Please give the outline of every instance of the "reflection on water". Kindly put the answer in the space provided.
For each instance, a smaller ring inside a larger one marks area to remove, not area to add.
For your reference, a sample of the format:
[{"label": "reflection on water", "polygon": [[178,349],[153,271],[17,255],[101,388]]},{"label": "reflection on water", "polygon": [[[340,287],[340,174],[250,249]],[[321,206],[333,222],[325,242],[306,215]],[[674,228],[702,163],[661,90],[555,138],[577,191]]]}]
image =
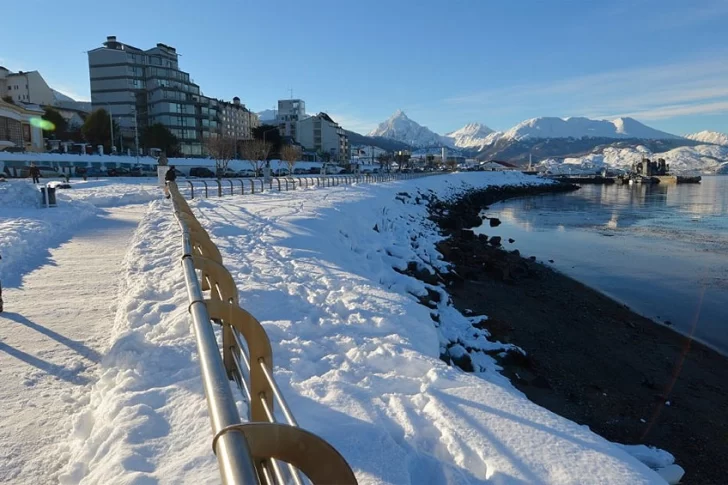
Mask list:
[{"label": "reflection on water", "polygon": [[526,255],[534,255],[543,260],[553,259],[558,269],[616,298],[649,317],[673,323],[679,330],[687,332],[696,324],[695,335],[728,353],[728,223],[728,176],[704,177],[701,184],[667,185],[586,185],[576,192],[516,199],[493,205],[486,214],[502,219],[503,224],[497,228],[483,227],[480,232],[517,240],[512,246]]}]

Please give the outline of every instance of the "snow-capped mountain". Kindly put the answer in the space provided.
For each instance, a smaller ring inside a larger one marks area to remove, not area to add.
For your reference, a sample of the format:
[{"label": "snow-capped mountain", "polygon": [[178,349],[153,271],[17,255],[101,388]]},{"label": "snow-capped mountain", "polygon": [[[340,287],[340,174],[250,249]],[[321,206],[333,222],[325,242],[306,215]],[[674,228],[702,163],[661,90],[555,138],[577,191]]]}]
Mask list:
[{"label": "snow-capped mountain", "polygon": [[415,147],[443,146],[441,145],[451,146],[455,145],[453,139],[442,136],[417,123],[406,116],[402,110],[397,110],[391,117],[379,125],[366,136],[373,137],[382,137],[399,141]]},{"label": "snow-capped mountain", "polygon": [[445,136],[452,139],[456,147],[465,148],[470,148],[479,149],[488,143],[486,138],[495,131],[480,123],[470,123],[457,130],[446,134]]},{"label": "snow-capped mountain", "polygon": [[701,132],[685,135],[685,138],[705,143],[728,146],[728,135],[723,133],[711,131],[701,131]]},{"label": "snow-capped mountain", "polygon": [[556,117],[539,117],[524,121],[516,125],[497,138],[503,138],[511,140],[522,140],[528,138],[544,139],[549,138],[580,138],[585,137],[622,139],[626,138],[649,139],[677,139],[681,137],[651,128],[631,118],[618,118],[612,121],[604,120],[595,120],[583,117],[572,117],[563,119]]},{"label": "snow-capped mountain", "polygon": [[655,152],[643,145],[633,147],[624,147],[610,146],[586,155],[562,158],[551,158],[541,161],[538,165],[554,173],[579,173],[592,174],[604,167],[627,169],[635,162],[639,162],[643,158],[664,158],[669,165],[673,173],[693,172],[697,171],[705,173],[728,173],[728,146],[704,145],[678,147],[664,152]]},{"label": "snow-capped mountain", "polygon": [[274,121],[276,118],[276,111],[271,109],[267,109],[257,113],[258,117],[259,115],[259,120],[262,122]]}]

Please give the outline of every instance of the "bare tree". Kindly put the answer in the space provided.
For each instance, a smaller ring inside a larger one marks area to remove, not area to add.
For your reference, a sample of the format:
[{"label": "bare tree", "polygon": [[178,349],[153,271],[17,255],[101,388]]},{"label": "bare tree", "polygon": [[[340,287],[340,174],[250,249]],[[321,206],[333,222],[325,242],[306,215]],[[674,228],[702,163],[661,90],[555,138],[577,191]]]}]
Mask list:
[{"label": "bare tree", "polygon": [[260,176],[261,171],[266,162],[272,146],[271,143],[256,139],[252,140],[248,140],[241,145],[243,157],[251,163],[256,177]]},{"label": "bare tree", "polygon": [[301,155],[301,151],[299,147],[295,145],[285,145],[281,148],[280,153],[281,159],[286,162],[287,166],[288,166],[289,174],[293,174],[295,163],[299,159]]},{"label": "bare tree", "polygon": [[453,158],[454,159],[447,159],[445,163],[445,164],[449,171],[455,171],[457,167],[457,160]]},{"label": "bare tree", "polygon": [[389,172],[390,170],[390,166],[392,158],[391,154],[387,153],[382,153],[376,158],[379,162],[380,166],[380,170],[383,172]]},{"label": "bare tree", "polygon": [[205,145],[210,156],[215,160],[216,174],[217,178],[221,178],[227,169],[229,163],[236,155],[237,142],[234,138],[226,136],[216,136],[208,139]]}]

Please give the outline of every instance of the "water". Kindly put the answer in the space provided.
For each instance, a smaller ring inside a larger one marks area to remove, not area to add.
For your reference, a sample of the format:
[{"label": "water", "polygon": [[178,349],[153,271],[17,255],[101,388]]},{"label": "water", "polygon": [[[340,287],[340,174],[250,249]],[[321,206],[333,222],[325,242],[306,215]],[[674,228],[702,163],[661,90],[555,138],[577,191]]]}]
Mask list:
[{"label": "water", "polygon": [[[500,235],[506,249],[519,249],[523,256],[534,256],[570,276],[622,302],[638,313],[662,323],[669,322],[678,331],[688,334],[728,355],[728,176],[708,176],[699,184],[663,185],[586,185],[574,193],[528,197],[493,204],[485,214],[501,219],[502,224],[495,228],[484,226],[477,231],[491,236]],[[507,243],[508,237],[515,240],[514,244]]]}]

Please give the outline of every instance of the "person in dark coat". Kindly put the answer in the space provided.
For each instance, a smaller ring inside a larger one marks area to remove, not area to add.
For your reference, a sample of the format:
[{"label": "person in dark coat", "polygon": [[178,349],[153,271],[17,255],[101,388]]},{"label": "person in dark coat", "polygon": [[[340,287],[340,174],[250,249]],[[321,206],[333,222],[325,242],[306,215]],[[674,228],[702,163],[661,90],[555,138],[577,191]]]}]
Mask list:
[{"label": "person in dark coat", "polygon": [[41,174],[40,169],[33,163],[32,162],[29,171],[29,173],[33,180],[33,183],[40,183],[39,179]]},{"label": "person in dark coat", "polygon": [[171,165],[165,175],[165,181],[168,182],[174,182],[176,179],[176,173],[175,166]]},{"label": "person in dark coat", "polygon": [[175,166],[171,165],[168,169],[165,175],[165,185],[164,190],[166,198],[170,199],[171,195],[168,186],[169,182],[176,182],[176,173]]}]

